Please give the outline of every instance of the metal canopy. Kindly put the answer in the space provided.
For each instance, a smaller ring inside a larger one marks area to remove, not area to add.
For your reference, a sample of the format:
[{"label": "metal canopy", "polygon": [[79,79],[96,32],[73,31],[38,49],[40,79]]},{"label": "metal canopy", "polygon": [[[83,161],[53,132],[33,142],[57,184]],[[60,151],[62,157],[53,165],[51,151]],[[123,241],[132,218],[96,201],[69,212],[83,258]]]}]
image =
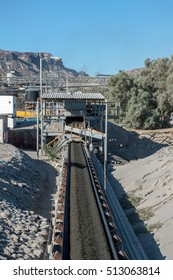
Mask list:
[{"label": "metal canopy", "polygon": [[65,100],[93,100],[97,101],[97,100],[101,101],[105,101],[105,97],[100,93],[84,93],[77,92],[69,94],[65,93],[43,93],[42,98],[44,99],[48,99]]}]

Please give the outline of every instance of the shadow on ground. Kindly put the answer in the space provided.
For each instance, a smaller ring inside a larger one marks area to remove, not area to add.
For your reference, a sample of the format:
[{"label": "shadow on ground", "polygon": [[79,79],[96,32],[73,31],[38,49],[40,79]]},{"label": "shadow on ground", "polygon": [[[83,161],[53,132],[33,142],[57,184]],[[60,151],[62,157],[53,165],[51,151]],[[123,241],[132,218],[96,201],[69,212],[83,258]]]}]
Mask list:
[{"label": "shadow on ground", "polygon": [[[146,138],[140,139],[139,135],[136,132],[128,131],[121,127],[109,122],[108,125],[108,178],[119,201],[129,221],[137,236],[149,259],[154,260],[162,260],[166,258],[163,256],[159,248],[159,244],[155,240],[153,234],[146,226],[145,219],[147,220],[147,213],[139,213],[135,207],[137,200],[133,205],[133,200],[124,191],[123,187],[111,173],[116,167],[116,157],[118,156],[123,158],[128,161],[140,159],[147,157],[153,154],[159,150],[167,145],[154,142],[150,139]],[[124,162],[121,163],[124,164]]]},{"label": "shadow on ground", "polygon": [[57,171],[53,166],[46,162],[36,160],[36,164],[37,162],[39,167],[39,172],[45,173],[45,181],[40,182],[39,190],[40,188],[40,190],[36,196],[34,197],[32,205],[33,209],[34,212],[46,218],[50,219],[51,208],[52,206],[52,202],[51,197],[52,199],[52,194],[55,193],[56,187],[56,181]]},{"label": "shadow on ground", "polygon": [[167,144],[162,144],[155,142],[150,139],[145,137],[141,139],[139,134],[133,131],[127,131],[123,128],[117,125],[110,122],[108,124],[108,161],[111,161],[115,156],[116,155],[125,159],[128,161],[135,160],[147,157],[153,154],[162,148],[167,146]]},{"label": "shadow on ground", "polygon": [[147,229],[144,219],[141,219],[141,216],[148,218],[146,216],[151,214],[149,213],[142,213],[142,215],[141,215],[137,212],[137,210],[131,201],[131,199],[124,191],[122,186],[110,172],[108,176],[109,181],[112,186],[114,191],[118,198],[120,203],[131,225],[141,244],[149,260],[163,260],[166,258],[162,254],[159,248],[159,244],[157,244],[152,233]]}]

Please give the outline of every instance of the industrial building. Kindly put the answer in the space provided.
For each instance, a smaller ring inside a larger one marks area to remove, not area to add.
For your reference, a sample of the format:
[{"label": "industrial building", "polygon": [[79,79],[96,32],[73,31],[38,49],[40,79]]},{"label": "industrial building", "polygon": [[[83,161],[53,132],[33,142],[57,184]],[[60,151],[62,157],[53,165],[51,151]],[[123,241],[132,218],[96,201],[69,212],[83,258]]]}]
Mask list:
[{"label": "industrial building", "polygon": [[103,150],[103,146],[105,131],[105,123],[107,103],[103,95],[99,93],[86,93],[76,92],[72,94],[66,93],[44,93],[40,101],[40,108],[41,122],[41,150],[45,152],[46,150],[46,146],[48,146],[50,140],[52,144],[52,142],[58,138],[59,144],[61,145],[70,138],[75,137],[79,137],[86,142],[90,142],[90,144],[96,144],[101,152]]}]

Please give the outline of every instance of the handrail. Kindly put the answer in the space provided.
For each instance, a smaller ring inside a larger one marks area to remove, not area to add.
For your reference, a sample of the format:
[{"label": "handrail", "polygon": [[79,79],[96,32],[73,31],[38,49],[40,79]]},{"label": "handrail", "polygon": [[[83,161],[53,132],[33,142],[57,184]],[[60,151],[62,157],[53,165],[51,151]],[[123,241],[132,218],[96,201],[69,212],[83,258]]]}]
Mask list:
[{"label": "handrail", "polygon": [[92,168],[88,158],[89,154],[87,156],[86,148],[85,150],[83,146],[83,151],[87,164],[90,177],[92,183],[93,189],[95,196],[95,197],[99,211],[100,215],[105,231],[109,245],[109,246],[113,259],[118,260],[119,258],[117,253],[115,247],[112,236],[109,229],[106,218],[105,219],[105,214],[102,207],[97,190],[91,169]]},{"label": "handrail", "polygon": [[[108,179],[107,180],[107,189],[106,196],[112,212],[112,214],[117,224],[118,229],[124,244],[124,246],[128,252],[128,254],[131,260],[146,260],[148,259],[146,254],[134,231],[127,218],[116,196]],[[96,168],[99,179],[103,187],[103,169],[100,163],[94,154],[95,153],[91,153],[91,158],[93,162],[95,168]]]},{"label": "handrail", "polygon": [[51,144],[58,139],[67,132],[70,131],[71,131],[72,128],[71,127],[67,130],[66,130],[57,136],[47,144],[46,143],[46,147],[47,147]]}]

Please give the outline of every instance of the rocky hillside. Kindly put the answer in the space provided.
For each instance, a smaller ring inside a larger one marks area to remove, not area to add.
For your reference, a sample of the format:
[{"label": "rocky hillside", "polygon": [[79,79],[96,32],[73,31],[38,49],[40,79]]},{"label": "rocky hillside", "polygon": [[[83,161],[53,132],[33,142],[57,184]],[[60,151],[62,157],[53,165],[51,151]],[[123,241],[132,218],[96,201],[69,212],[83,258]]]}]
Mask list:
[{"label": "rocky hillside", "polygon": [[40,67],[40,58],[44,59],[43,60],[42,63],[43,71],[52,72],[61,72],[61,74],[65,74],[69,76],[84,76],[87,74],[84,72],[78,72],[72,69],[66,68],[63,64],[62,59],[56,60],[50,57],[54,56],[53,55],[49,53],[44,52],[44,53],[22,52],[10,51],[0,50],[0,76],[2,77],[6,77],[8,73],[12,72],[13,73],[17,76],[21,77],[24,76],[34,76],[39,75]]}]

